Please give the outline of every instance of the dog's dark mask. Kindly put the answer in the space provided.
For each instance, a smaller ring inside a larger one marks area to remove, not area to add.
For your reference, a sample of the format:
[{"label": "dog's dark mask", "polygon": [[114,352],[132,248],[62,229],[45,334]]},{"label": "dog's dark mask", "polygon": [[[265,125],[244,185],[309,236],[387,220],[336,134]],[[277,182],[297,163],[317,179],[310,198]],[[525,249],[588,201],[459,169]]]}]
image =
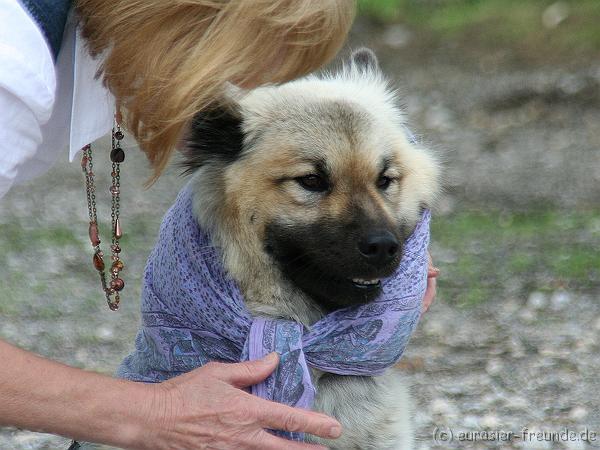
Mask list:
[{"label": "dog's dark mask", "polygon": [[390,276],[398,266],[402,255],[402,247],[407,235],[406,230],[395,228],[387,224],[374,222],[359,215],[344,224],[327,220],[308,225],[292,225],[273,222],[266,227],[265,249],[273,258],[285,276],[310,296],[326,310],[331,310],[368,302],[377,297],[381,292],[381,279]]}]

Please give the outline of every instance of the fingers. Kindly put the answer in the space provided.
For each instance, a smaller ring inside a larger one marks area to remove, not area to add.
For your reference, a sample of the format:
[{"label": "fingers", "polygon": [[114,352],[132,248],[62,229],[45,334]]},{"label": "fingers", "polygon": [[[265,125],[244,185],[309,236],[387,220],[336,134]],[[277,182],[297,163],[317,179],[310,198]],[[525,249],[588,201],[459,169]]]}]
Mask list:
[{"label": "fingers", "polygon": [[[307,433],[328,439],[336,439],[341,435],[342,429],[341,425],[334,419],[322,414],[269,401],[243,393],[251,403],[251,407],[258,423],[262,428],[286,431]],[[219,379],[239,388],[254,385],[266,379],[275,369],[279,361],[279,357],[276,353],[272,353],[260,360],[233,364],[213,363],[206,365],[206,369],[212,377]],[[270,439],[271,444],[277,444],[273,448],[282,449],[295,448],[308,450],[308,449],[320,448],[303,444],[298,447],[291,447],[288,440],[274,441]],[[271,435],[267,434],[270,438],[279,439]]]},{"label": "fingers", "polygon": [[428,278],[436,278],[438,277],[440,273],[440,269],[436,267],[430,266],[428,269]]},{"label": "fingers", "polygon": [[422,303],[422,313],[426,312],[432,304],[434,300],[436,295],[437,286],[437,281],[434,276],[430,278],[428,278],[426,291]]},{"label": "fingers", "polygon": [[433,263],[432,258],[430,253],[428,251],[428,278],[436,278],[440,273],[440,269],[434,266]]},{"label": "fingers", "polygon": [[259,448],[262,450],[327,450],[326,446],[314,445],[293,441],[275,436],[265,431],[263,431],[259,438],[260,444]]},{"label": "fingers", "polygon": [[425,313],[432,304],[435,298],[437,289],[437,283],[436,279],[440,273],[440,269],[433,266],[432,258],[430,253],[428,253],[428,263],[427,286],[426,291],[422,303],[421,313]]},{"label": "fingers", "polygon": [[341,435],[342,429],[341,425],[334,419],[326,415],[303,409],[289,407],[289,406],[261,399],[258,411],[258,421],[264,428],[292,432],[303,432],[329,439],[336,439]]},{"label": "fingers", "polygon": [[241,388],[257,384],[265,380],[276,368],[279,362],[279,357],[277,353],[273,352],[259,360],[250,361],[239,363],[212,363],[205,366],[207,370],[212,376],[228,383],[236,387]]}]

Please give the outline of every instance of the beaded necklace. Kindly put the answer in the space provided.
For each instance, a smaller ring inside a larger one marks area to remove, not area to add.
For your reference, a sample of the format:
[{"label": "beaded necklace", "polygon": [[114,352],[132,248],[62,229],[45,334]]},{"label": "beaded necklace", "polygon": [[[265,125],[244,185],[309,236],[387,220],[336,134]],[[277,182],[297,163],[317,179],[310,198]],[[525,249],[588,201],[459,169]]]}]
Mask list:
[{"label": "beaded necklace", "polygon": [[119,308],[120,294],[125,284],[119,273],[125,268],[120,256],[121,250],[119,242],[123,234],[119,217],[120,209],[120,164],[125,160],[125,154],[121,146],[124,135],[121,129],[122,118],[119,111],[115,115],[115,123],[112,129],[112,141],[110,157],[112,163],[111,182],[109,189],[111,196],[111,263],[109,271],[110,281],[108,281],[104,259],[104,253],[100,246],[101,241],[99,237],[96,202],[96,191],[94,179],[92,149],[91,144],[86,145],[83,149],[81,165],[85,178],[86,191],[89,220],[88,232],[90,241],[94,251],[92,259],[95,269],[99,272],[101,284],[109,308],[114,311]]}]

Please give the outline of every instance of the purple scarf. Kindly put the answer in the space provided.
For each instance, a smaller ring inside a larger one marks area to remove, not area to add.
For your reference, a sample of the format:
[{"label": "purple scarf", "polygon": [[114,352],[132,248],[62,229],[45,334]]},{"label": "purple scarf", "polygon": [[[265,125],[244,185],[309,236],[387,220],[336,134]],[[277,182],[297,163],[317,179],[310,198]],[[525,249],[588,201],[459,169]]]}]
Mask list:
[{"label": "purple scarf", "polygon": [[[308,367],[342,375],[378,375],[399,360],[420,317],[421,302],[426,289],[430,214],[427,210],[406,243],[400,265],[393,277],[383,280],[383,294],[373,302],[332,312],[307,329],[295,321],[253,317],[245,306],[243,298],[235,282],[225,273],[218,249],[212,246],[209,236],[201,230],[192,213],[192,191],[186,186],[163,219],[158,241],[147,262],[142,295],[142,327],[137,336],[135,351],[124,360],[116,373],[120,377],[141,382],[160,382],[203,365],[210,361],[235,362],[258,359],[275,350],[281,355],[279,368],[265,381],[252,387],[252,393],[266,399],[304,408],[312,408],[315,392]],[[302,440],[302,433],[290,433],[287,438]]]}]

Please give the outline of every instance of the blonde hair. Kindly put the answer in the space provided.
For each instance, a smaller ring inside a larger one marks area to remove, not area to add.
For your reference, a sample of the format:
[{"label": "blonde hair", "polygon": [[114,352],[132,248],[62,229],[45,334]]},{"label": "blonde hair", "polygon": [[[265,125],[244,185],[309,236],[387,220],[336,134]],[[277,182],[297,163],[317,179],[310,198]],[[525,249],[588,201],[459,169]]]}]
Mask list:
[{"label": "blonde hair", "polygon": [[76,5],[83,35],[93,56],[105,52],[101,70],[104,81],[125,112],[127,129],[132,132],[154,168],[153,182],[162,173],[186,125],[195,114],[220,100],[227,80],[242,84],[280,83],[303,75],[327,63],[342,46],[354,16],[354,0],[77,0]]}]

